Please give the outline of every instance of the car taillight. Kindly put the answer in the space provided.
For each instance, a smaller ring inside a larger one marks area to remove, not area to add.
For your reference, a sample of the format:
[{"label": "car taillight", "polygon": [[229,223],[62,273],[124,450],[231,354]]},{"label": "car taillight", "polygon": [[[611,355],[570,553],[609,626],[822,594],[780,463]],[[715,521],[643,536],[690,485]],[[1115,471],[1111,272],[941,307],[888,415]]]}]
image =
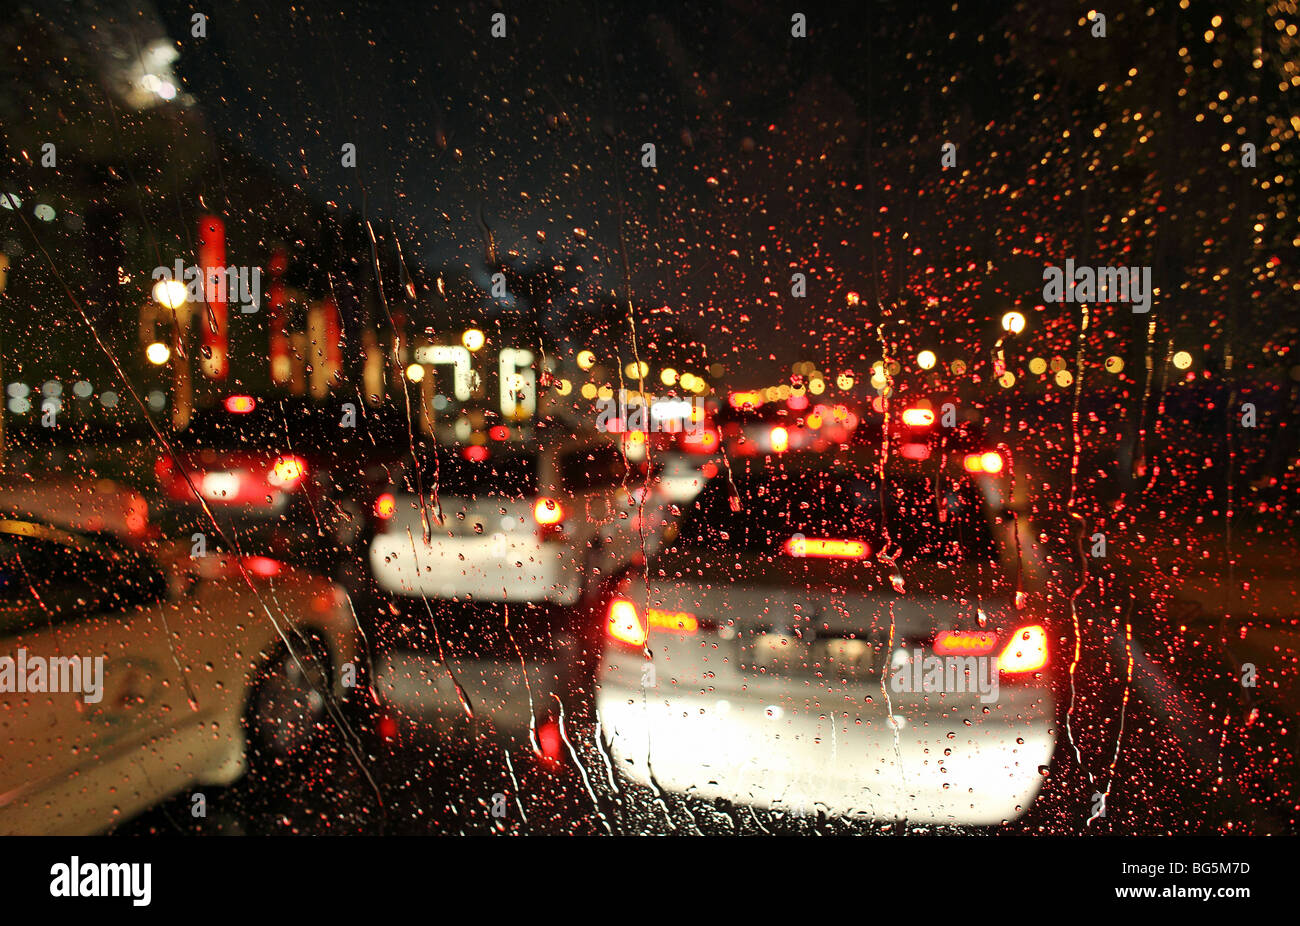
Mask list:
[{"label": "car taillight", "polygon": [[382,520],[386,520],[390,518],[395,514],[396,506],[396,501],[393,493],[383,493],[376,500],[373,507],[374,516]]},{"label": "car taillight", "polygon": [[783,427],[778,426],[772,428],[770,434],[770,441],[773,452],[778,453],[783,453],[787,451],[789,447],[789,433],[787,429]]},{"label": "car taillight", "polygon": [[983,453],[973,454],[967,454],[963,461],[964,469],[970,473],[987,473],[993,475],[1001,473],[1004,467],[1004,461],[1001,455],[995,451],[988,451]]},{"label": "car taillight", "polygon": [[535,754],[549,764],[559,763],[563,757],[563,740],[559,724],[555,721],[549,721],[538,726],[536,733]]},{"label": "car taillight", "polygon": [[816,538],[792,537],[784,545],[784,552],[795,557],[813,557],[862,559],[867,556],[868,549],[866,544],[859,541]]},{"label": "car taillight", "polygon": [[282,564],[273,559],[262,556],[248,556],[243,559],[246,570],[255,575],[264,578],[270,578],[279,575],[282,569]]},{"label": "car taillight", "polygon": [[156,478],[160,481],[165,481],[172,471],[173,465],[170,455],[162,455],[156,460],[154,468]]},{"label": "car taillight", "polygon": [[943,631],[936,635],[933,647],[934,652],[939,655],[980,655],[991,652],[995,648],[998,636],[993,632],[977,631]]},{"label": "car taillight", "polygon": [[711,454],[718,448],[719,440],[716,430],[706,429],[695,432],[683,432],[680,438],[681,449],[685,452]]},{"label": "car taillight", "polygon": [[256,405],[256,401],[252,396],[244,395],[231,395],[226,398],[224,404],[227,411],[234,414],[246,414],[252,412]]},{"label": "car taillight", "polygon": [[999,657],[999,668],[1001,672],[1010,674],[1034,672],[1043,669],[1048,663],[1047,631],[1040,625],[1031,625],[1017,629]]},{"label": "car taillight", "polygon": [[277,458],[272,466],[267,478],[271,485],[285,489],[292,489],[300,483],[307,473],[307,464],[302,458],[292,455],[285,455]]},{"label": "car taillight", "polygon": [[552,498],[541,498],[536,503],[533,511],[536,524],[546,527],[556,525],[562,522],[565,514],[563,506]]},{"label": "car taillight", "polygon": [[614,640],[633,647],[643,647],[647,639],[647,629],[642,623],[636,607],[632,601],[616,597],[610,604],[607,623],[607,635]]},{"label": "car taillight", "polygon": [[902,420],[904,424],[909,427],[928,427],[933,423],[934,417],[932,409],[918,408],[906,408],[902,414]]},{"label": "car taillight", "polygon": [[667,611],[655,608],[647,608],[647,625],[673,633],[694,634],[698,632],[700,624],[696,615],[686,611]]}]

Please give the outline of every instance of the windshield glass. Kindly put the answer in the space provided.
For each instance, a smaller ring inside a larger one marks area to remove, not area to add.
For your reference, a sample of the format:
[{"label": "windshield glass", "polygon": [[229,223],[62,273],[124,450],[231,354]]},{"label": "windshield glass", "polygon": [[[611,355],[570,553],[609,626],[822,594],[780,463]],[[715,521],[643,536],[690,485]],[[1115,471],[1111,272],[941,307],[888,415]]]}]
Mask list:
[{"label": "windshield glass", "polygon": [[[0,530],[0,850],[4,835],[853,836],[1049,836],[1090,847],[1093,837],[1300,834],[1300,0],[1119,0],[1111,7],[1037,0],[848,3],[325,0],[5,0],[0,38],[0,518],[88,538],[91,553]],[[19,656],[103,661],[103,694],[20,688]],[[306,879],[276,872],[280,886],[369,896],[347,852]],[[596,872],[608,851],[565,840],[590,859],[554,870]],[[390,872],[375,890],[443,890]],[[763,882],[720,886],[719,896],[762,895]],[[1100,861],[1077,881],[1104,892]],[[941,841],[924,871],[948,873]]]}]

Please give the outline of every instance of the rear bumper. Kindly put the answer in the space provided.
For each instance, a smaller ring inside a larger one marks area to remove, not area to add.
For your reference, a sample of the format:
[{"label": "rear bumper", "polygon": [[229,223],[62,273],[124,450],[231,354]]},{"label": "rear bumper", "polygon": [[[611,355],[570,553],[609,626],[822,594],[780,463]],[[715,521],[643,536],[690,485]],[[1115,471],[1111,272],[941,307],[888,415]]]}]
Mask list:
[{"label": "rear bumper", "polygon": [[1020,817],[1037,794],[1054,747],[1052,698],[1045,688],[1022,689],[1013,696],[1017,702],[985,715],[981,706],[946,711],[912,702],[896,704],[893,722],[878,689],[869,706],[859,698],[780,698],[769,704],[747,695],[671,693],[603,680],[597,684],[596,707],[617,768],[634,781],[706,799],[722,798],[744,805],[777,810],[825,813],[848,818],[956,825],[991,825]]},{"label": "rear bumper", "polygon": [[[450,668],[431,654],[399,650],[380,659],[376,666],[376,692],[382,703],[408,718],[430,725],[444,732],[459,730],[472,734],[526,739],[530,730],[556,707],[556,696],[567,706],[565,667],[554,661],[452,660]],[[459,684],[469,707],[462,703],[455,684]]]},{"label": "rear bumper", "polygon": [[[358,615],[375,654],[375,690],[381,701],[405,716],[448,730],[496,731],[513,735],[529,731],[530,721],[553,716],[561,709],[567,714],[592,715],[594,661],[598,652],[600,601],[568,606],[532,603],[490,602],[469,603],[374,593],[356,597]],[[454,688],[459,682],[469,701],[474,716],[469,716]]]},{"label": "rear bumper", "polygon": [[378,589],[397,596],[470,599],[480,601],[545,602],[567,605],[576,603],[582,595],[582,571],[572,548],[565,544],[544,543],[532,536],[437,538],[427,545],[403,532],[377,534],[371,539],[368,553],[371,572]]}]

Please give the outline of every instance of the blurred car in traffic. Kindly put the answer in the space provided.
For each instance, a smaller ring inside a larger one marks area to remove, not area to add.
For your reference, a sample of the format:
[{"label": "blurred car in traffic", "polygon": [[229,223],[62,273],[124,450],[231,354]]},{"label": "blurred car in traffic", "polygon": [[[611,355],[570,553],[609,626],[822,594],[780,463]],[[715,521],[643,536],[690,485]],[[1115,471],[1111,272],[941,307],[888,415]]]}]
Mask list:
[{"label": "blurred car in traffic", "polygon": [[156,458],[155,471],[164,499],[177,515],[167,526],[204,532],[210,528],[208,512],[240,538],[243,552],[289,551],[316,568],[329,569],[358,535],[371,485],[388,480],[387,469],[409,446],[406,420],[392,413],[380,414],[359,401],[314,402],[307,399],[230,395],[217,405],[197,412],[187,428],[176,435],[173,444],[180,462],[164,451]]},{"label": "blurred car in traffic", "polygon": [[879,451],[863,445],[827,453],[758,454],[734,460],[729,474],[715,477],[687,510],[652,568],[648,593],[640,578],[625,580],[607,606],[605,643],[596,679],[599,723],[618,775],[635,784],[788,813],[953,824],[993,824],[1022,815],[1038,791],[1056,739],[1047,609],[1041,597],[1020,585],[1032,569],[1032,532],[1006,486],[999,452],[967,441],[962,452],[938,454],[939,439],[904,428],[893,436],[893,447],[921,446],[891,460],[882,484]]},{"label": "blurred car in traffic", "polygon": [[103,831],[193,785],[228,785],[254,766],[302,753],[320,738],[331,706],[346,694],[345,669],[358,655],[355,623],[341,589],[327,581],[259,555],[240,558],[218,553],[191,558],[188,544],[151,542],[144,498],[109,481],[6,481],[0,487],[0,742],[24,759],[0,763],[0,832],[8,834],[84,834]]},{"label": "blurred car in traffic", "polygon": [[567,697],[582,680],[585,646],[598,635],[594,605],[612,577],[644,553],[656,549],[672,516],[671,504],[655,490],[653,464],[631,460],[614,436],[542,430],[531,440],[495,439],[459,447],[426,443],[399,475],[400,482],[374,499],[375,530],[367,542],[369,573],[361,584],[361,599],[378,598],[361,610],[376,622],[373,639],[384,652],[376,662],[376,690],[388,702],[420,715],[457,719],[469,714],[497,729],[526,730],[556,709],[552,693]]}]

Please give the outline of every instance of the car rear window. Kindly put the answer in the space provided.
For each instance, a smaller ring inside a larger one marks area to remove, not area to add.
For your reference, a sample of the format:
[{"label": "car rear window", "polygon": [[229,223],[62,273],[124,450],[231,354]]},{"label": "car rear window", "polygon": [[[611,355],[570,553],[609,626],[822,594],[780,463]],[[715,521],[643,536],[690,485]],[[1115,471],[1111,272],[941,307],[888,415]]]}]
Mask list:
[{"label": "car rear window", "polygon": [[684,516],[676,542],[678,548],[704,548],[756,554],[779,554],[793,537],[861,541],[870,556],[882,550],[887,526],[889,539],[901,552],[901,560],[922,559],[950,562],[994,557],[993,540],[978,493],[968,480],[941,479],[938,484],[923,478],[890,478],[883,499],[874,474],[864,475],[841,471],[809,471],[775,469],[737,474],[734,493],[725,474],[710,481]]},{"label": "car rear window", "polygon": [[[417,450],[420,460],[420,475],[425,491],[445,495],[476,497],[518,498],[538,494],[539,454],[513,448],[499,449],[486,446],[473,446],[461,448],[440,446],[434,449]],[[406,467],[408,488],[414,489],[414,466]]]}]

